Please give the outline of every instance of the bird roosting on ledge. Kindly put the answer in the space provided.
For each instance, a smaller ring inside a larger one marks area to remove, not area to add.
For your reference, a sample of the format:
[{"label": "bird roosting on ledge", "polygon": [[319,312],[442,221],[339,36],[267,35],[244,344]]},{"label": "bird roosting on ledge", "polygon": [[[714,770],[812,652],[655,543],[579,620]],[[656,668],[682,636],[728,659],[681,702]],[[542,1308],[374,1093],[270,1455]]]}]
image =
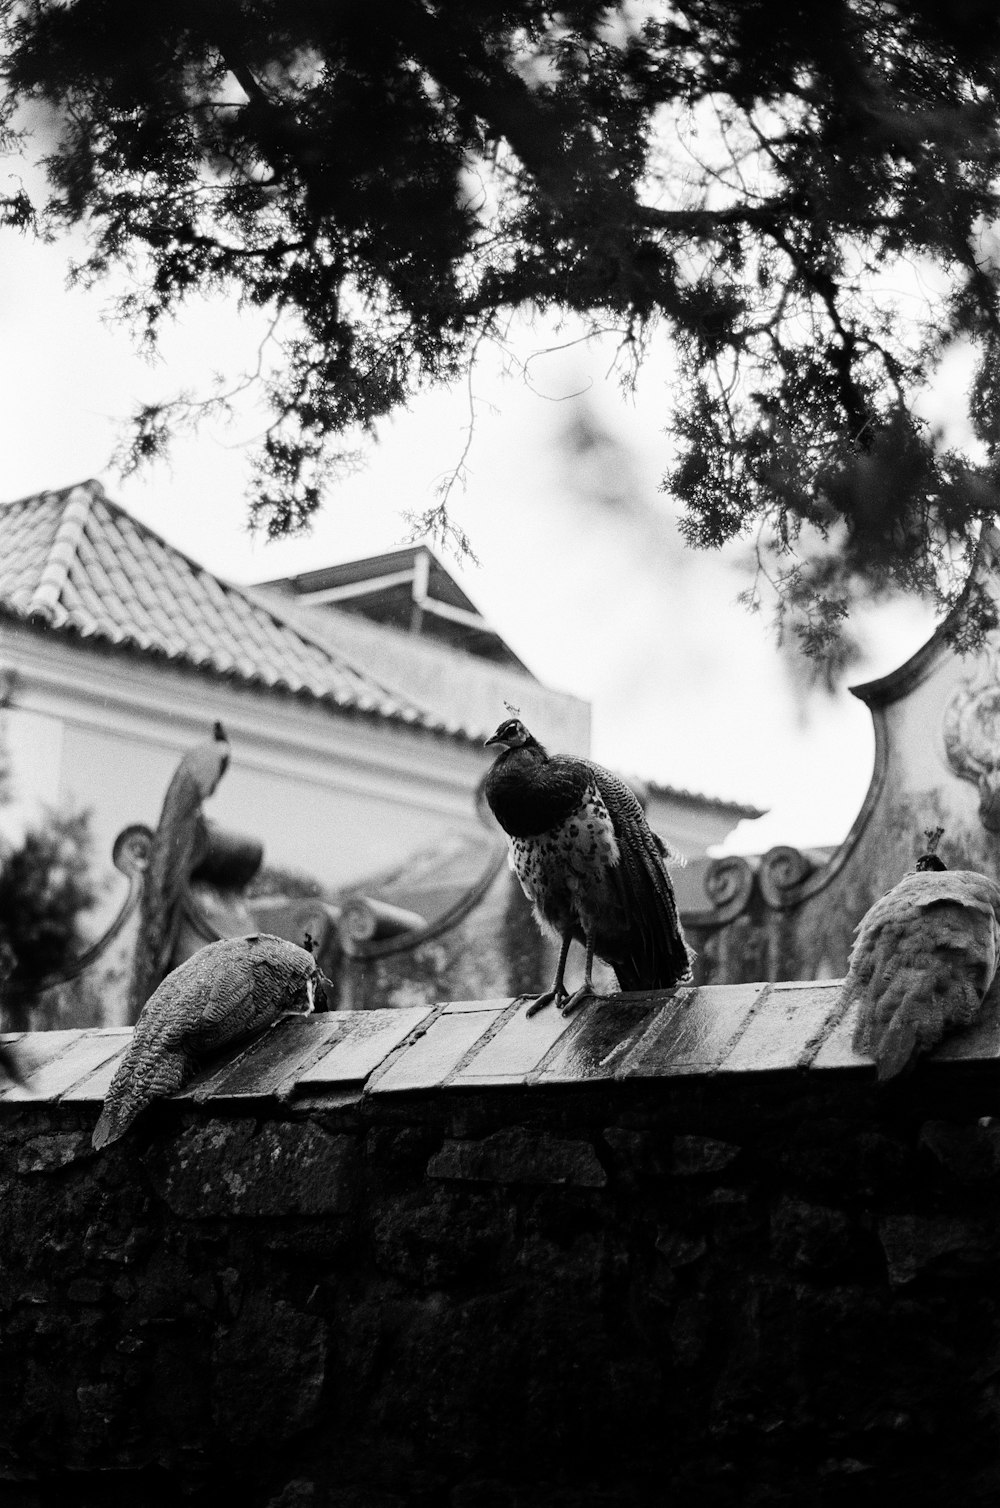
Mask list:
[{"label": "bird roosting on ledge", "polygon": [[1000,886],[986,876],[967,870],[949,871],[934,851],[942,830],[927,833],[929,850],[917,862],[916,867],[870,908],[857,927],[843,998],[845,1010],[858,1001],[858,1015],[853,1041],[855,1050],[875,1060],[880,1081],[901,1074],[918,1056],[937,1045],[949,1029],[969,1025],[995,1004],[995,985],[1000,954]]},{"label": "bird roosting on ledge", "polygon": [[275,936],[260,934],[210,943],[168,974],[143,1007],[129,1047],[112,1080],[92,1140],[98,1150],[121,1137],[143,1109],[155,1099],[178,1091],[209,1056],[247,1042],[286,1013],[311,1013],[324,978],[311,952]]},{"label": "bird roosting on ledge", "polygon": [[[592,972],[594,954],[612,967],[622,990],[667,989],[691,977],[691,964],[666,863],[673,855],[650,828],[636,796],[620,778],[587,759],[549,754],[514,716],[501,724],[486,744],[500,751],[484,782],[485,799],[508,837],[511,865],[533,907],[536,920],[560,938],[561,946],[554,984],[529,1005],[528,1015],[553,1001],[566,1016],[593,991]],[[586,949],[584,982],[570,995],[563,984],[569,946],[575,937]]]}]

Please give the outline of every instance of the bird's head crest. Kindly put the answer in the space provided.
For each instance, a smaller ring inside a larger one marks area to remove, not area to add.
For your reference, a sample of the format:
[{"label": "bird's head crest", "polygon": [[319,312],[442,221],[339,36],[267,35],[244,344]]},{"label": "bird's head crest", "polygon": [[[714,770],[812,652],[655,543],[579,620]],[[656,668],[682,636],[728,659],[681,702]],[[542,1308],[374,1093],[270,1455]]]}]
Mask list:
[{"label": "bird's head crest", "polygon": [[484,742],[486,747],[497,746],[505,750],[511,750],[535,743],[534,738],[517,716],[512,716],[500,724],[494,734]]},{"label": "bird's head crest", "polygon": [[947,867],[937,854],[936,850],[945,830],[941,825],[923,831],[926,845],[925,851],[921,854],[916,863],[916,872],[939,871],[944,871]]}]

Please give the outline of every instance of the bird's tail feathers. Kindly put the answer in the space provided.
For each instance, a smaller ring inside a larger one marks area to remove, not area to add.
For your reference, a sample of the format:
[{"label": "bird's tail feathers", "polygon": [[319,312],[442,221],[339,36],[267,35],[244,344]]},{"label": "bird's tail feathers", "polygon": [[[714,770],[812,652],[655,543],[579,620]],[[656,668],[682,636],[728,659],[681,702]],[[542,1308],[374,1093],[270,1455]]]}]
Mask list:
[{"label": "bird's tail feathers", "polygon": [[675,894],[669,879],[664,870],[654,863],[651,867],[653,884],[660,901],[660,914],[655,923],[650,954],[650,964],[653,977],[646,987],[655,988],[668,988],[679,982],[691,980],[693,956],[684,936]]},{"label": "bird's tail feathers", "polygon": [[653,840],[658,852],[664,861],[676,867],[685,867],[688,861],[686,855],[665,840],[657,833],[651,830]]},{"label": "bird's tail feathers", "polygon": [[883,1083],[904,1073],[915,1061],[919,1046],[919,1035],[912,1022],[896,1015],[874,1052],[878,1081]]},{"label": "bird's tail feathers", "polygon": [[183,1051],[160,1051],[151,1059],[145,1049],[136,1050],[134,1044],[125,1054],[110,1084],[101,1113],[92,1136],[92,1145],[98,1150],[118,1140],[129,1128],[143,1110],[155,1099],[171,1094],[181,1087],[188,1076],[189,1060]]},{"label": "bird's tail feathers", "polygon": [[912,971],[905,971],[883,994],[878,1012],[862,1015],[854,1035],[854,1050],[875,1059],[879,1081],[883,1082],[899,1075],[911,1065],[919,1053],[933,1048],[951,1027],[968,1025],[979,1013],[980,995],[972,981],[949,978],[932,968],[914,978]]},{"label": "bird's tail feathers", "polygon": [[92,1135],[92,1144],[95,1150],[100,1150],[121,1138],[135,1119],[143,1106],[139,1104],[129,1106],[119,1103],[107,1102],[103,1108]]},{"label": "bird's tail feathers", "polygon": [[645,950],[644,956],[613,959],[612,965],[621,990],[626,991],[670,989],[679,984],[689,983],[692,978],[694,954],[686,945],[681,935],[664,940],[671,944],[666,950],[662,946],[652,950]]}]

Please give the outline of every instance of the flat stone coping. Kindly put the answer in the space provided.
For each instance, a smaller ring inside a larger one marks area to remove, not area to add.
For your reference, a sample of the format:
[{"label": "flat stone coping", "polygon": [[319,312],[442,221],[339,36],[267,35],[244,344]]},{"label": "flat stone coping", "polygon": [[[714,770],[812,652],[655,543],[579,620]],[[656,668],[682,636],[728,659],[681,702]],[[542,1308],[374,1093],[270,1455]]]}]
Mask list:
[{"label": "flat stone coping", "polygon": [[[874,1078],[872,1062],[852,1051],[853,1013],[841,1010],[842,979],[819,982],[682,987],[673,992],[629,993],[597,998],[566,1019],[550,1007],[528,1019],[524,998],[284,1017],[255,1041],[208,1066],[173,1098],[238,1104],[271,1099],[325,1099],[343,1092],[376,1096],[452,1088],[465,1090],[740,1074],[810,1074],[849,1070]],[[0,1092],[0,1102],[100,1103],[131,1036],[131,1027],[4,1034],[27,1085],[8,1084]],[[1000,1019],[992,1017],[948,1037],[929,1060],[930,1064],[1000,1060]]]}]

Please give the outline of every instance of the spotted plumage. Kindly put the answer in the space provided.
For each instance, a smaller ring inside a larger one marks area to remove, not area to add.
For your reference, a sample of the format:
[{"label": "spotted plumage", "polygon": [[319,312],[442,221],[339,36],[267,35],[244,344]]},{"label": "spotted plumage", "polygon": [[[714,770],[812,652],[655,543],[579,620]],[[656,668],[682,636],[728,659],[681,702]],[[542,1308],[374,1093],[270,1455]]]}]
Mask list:
[{"label": "spotted plumage", "polygon": [[308,1013],[323,1000],[319,989],[324,979],[311,953],[283,939],[265,933],[209,943],[168,975],[143,1006],[129,1047],[111,1082],[92,1140],[98,1149],[120,1138],[147,1104],[182,1087],[205,1058],[250,1039],[286,1013]]},{"label": "spotted plumage", "polygon": [[890,1079],[906,1070],[920,1054],[932,1049],[950,1030],[973,1023],[988,1009],[996,1009],[1000,952],[1000,886],[987,877],[972,871],[948,871],[936,856],[927,855],[918,861],[916,872],[907,875],[869,909],[856,930],[843,997],[845,1010],[857,1003],[854,1050],[874,1059],[880,1081]]},{"label": "spotted plumage", "polygon": [[[623,781],[592,761],[565,756],[550,756],[517,718],[509,718],[486,743],[501,750],[483,785],[487,801],[509,840],[511,865],[531,903],[538,923],[561,939],[560,957],[553,988],[538,997],[530,1011],[554,1001],[567,1013],[593,990],[591,972],[594,955],[611,965],[622,989],[669,988],[690,975],[690,962],[665,861],[671,856],[660,838],[649,827],[637,797]],[[584,985],[569,997],[562,982],[569,948],[574,937],[587,948]]]}]

